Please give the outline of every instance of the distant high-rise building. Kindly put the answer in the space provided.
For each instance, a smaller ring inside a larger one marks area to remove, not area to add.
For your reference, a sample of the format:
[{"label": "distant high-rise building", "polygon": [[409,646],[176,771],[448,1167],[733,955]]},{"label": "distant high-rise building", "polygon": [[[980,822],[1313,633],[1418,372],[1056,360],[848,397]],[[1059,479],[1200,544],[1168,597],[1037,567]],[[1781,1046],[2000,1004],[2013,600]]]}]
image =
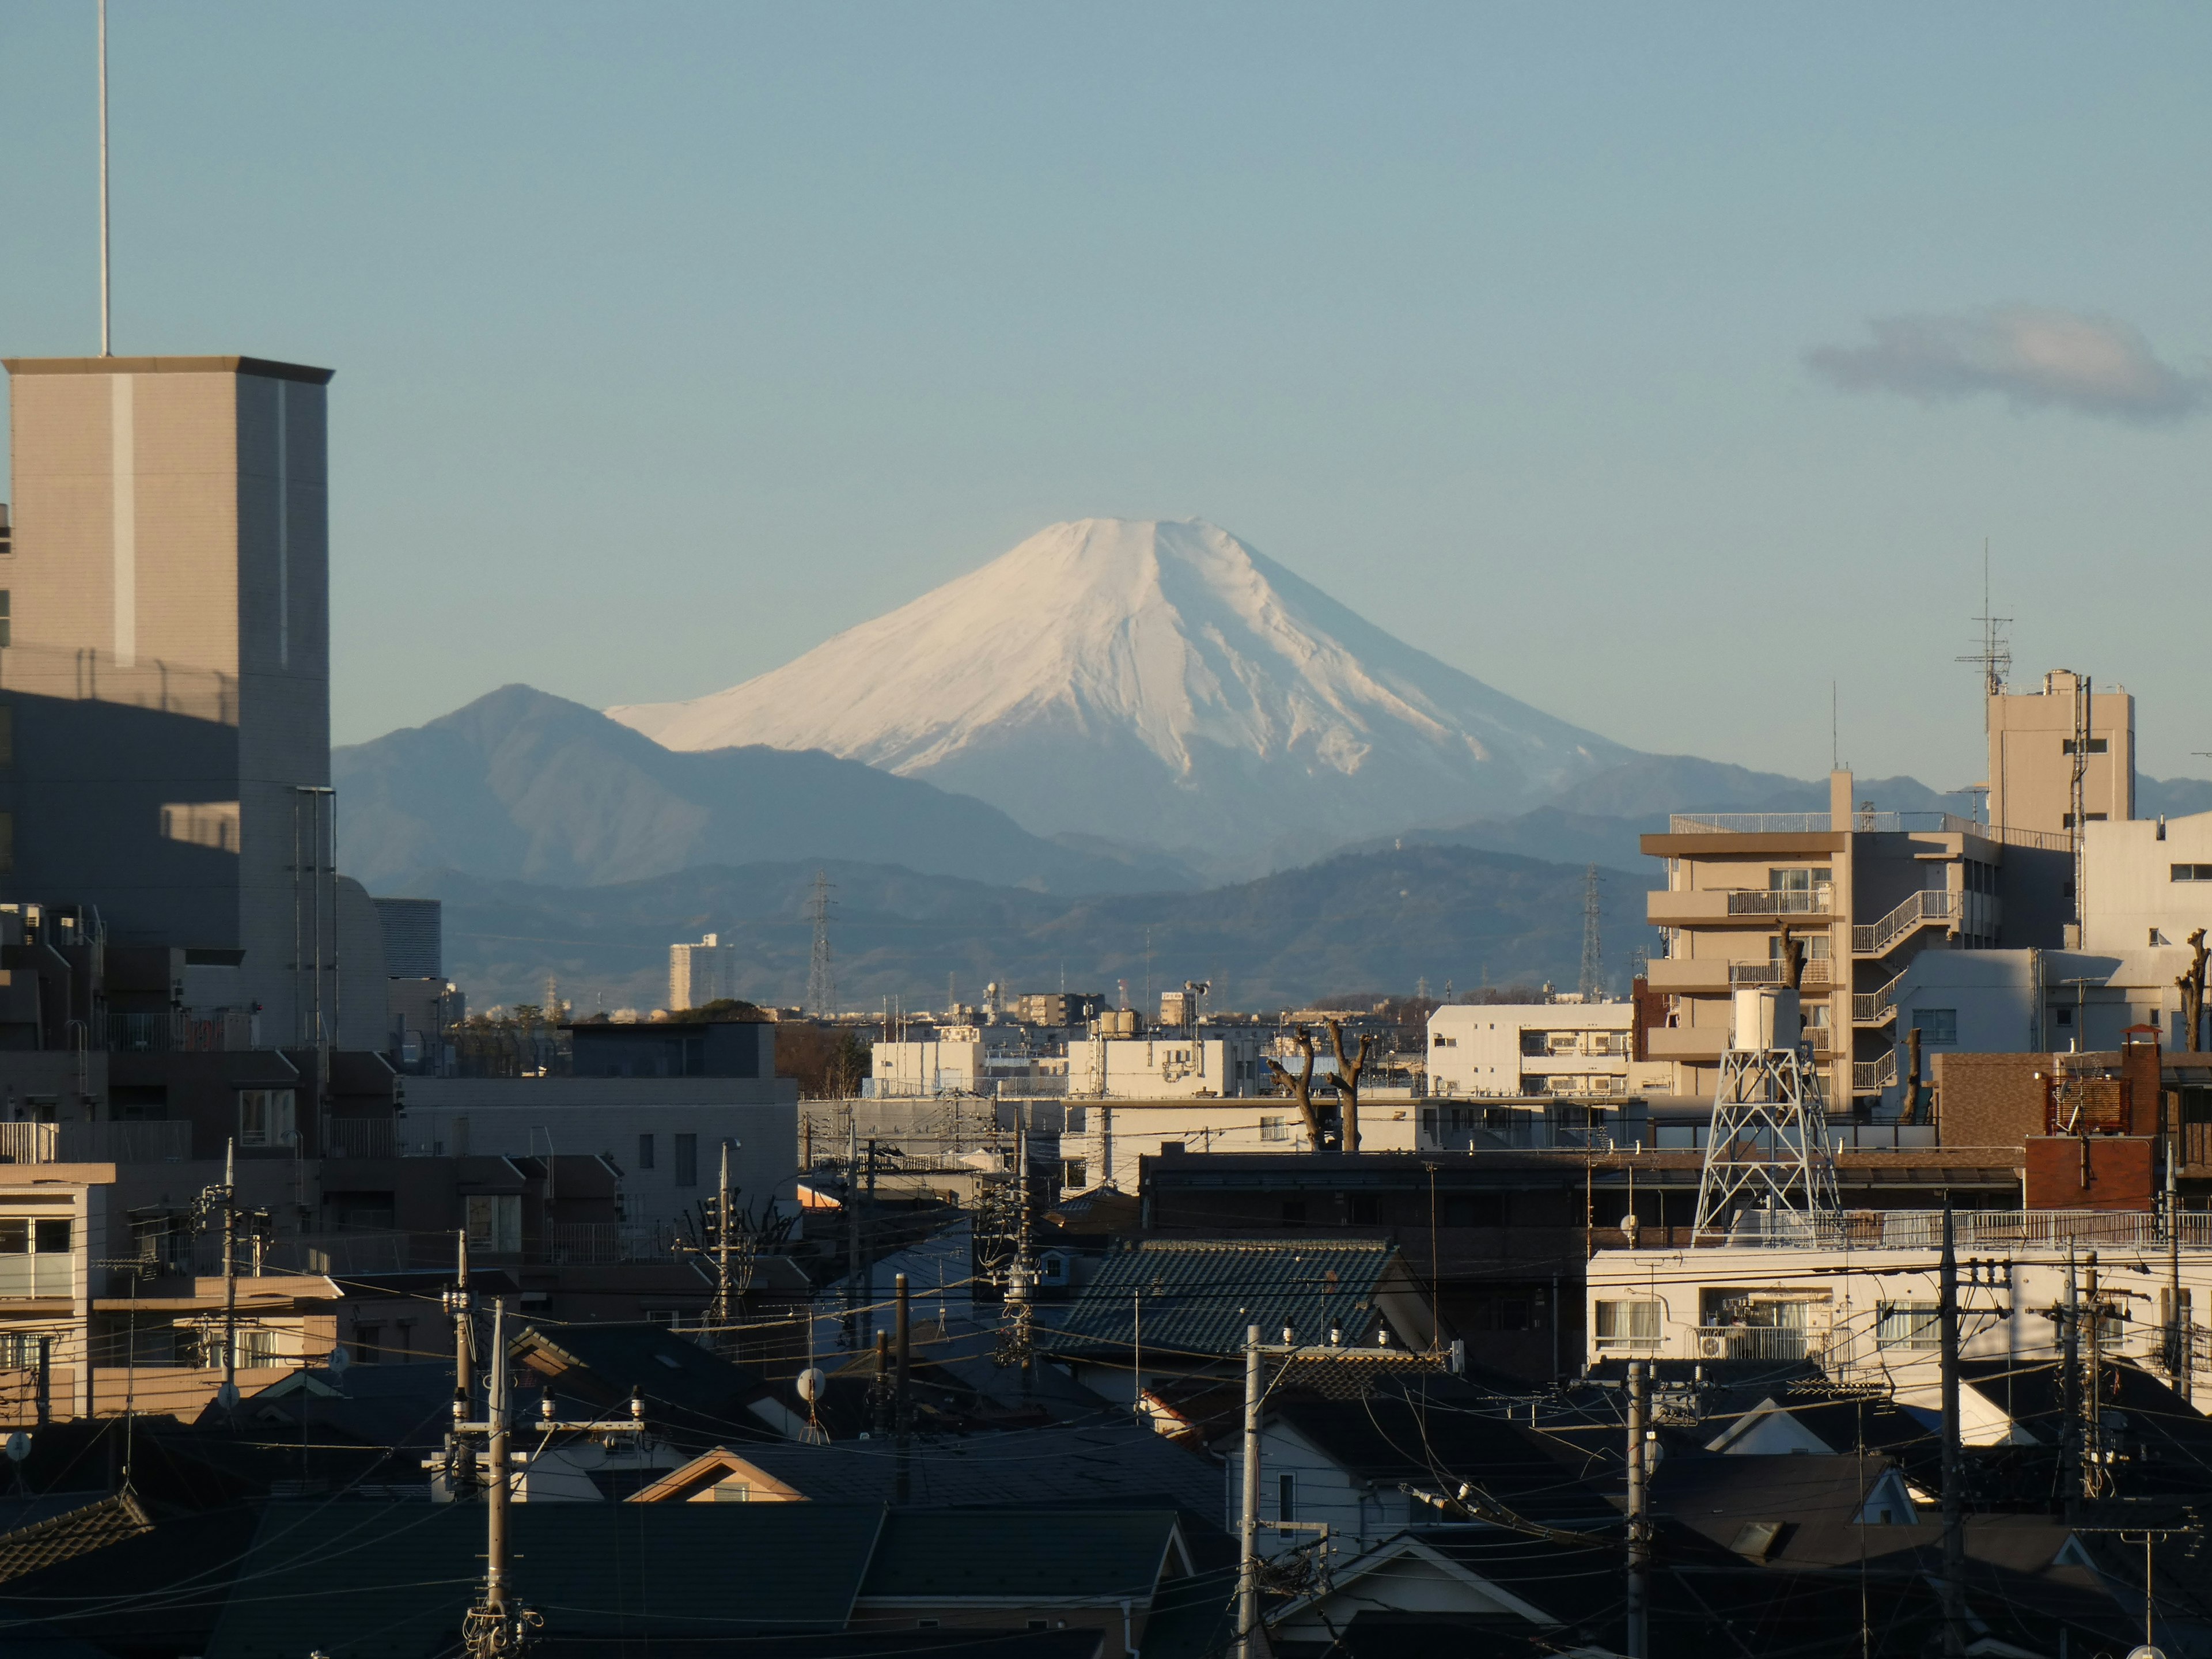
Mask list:
[{"label": "distant high-rise building", "polygon": [[[335,803],[329,791],[326,370],[240,356],[10,359],[13,550],[0,558],[0,613],[9,619],[0,662],[9,760],[0,770],[0,811],[7,815],[0,896],[96,908],[112,941],[183,948],[188,1000],[258,1006],[271,1041],[336,1040],[342,1006],[374,1034],[383,1021],[377,921],[360,888],[337,878]],[[340,986],[342,949],[357,982]]]},{"label": "distant high-rise building", "polygon": [[736,996],[736,947],[720,944],[718,934],[708,933],[696,944],[678,944],[671,946],[669,1009],[677,1011],[705,1006],[708,1003]]}]

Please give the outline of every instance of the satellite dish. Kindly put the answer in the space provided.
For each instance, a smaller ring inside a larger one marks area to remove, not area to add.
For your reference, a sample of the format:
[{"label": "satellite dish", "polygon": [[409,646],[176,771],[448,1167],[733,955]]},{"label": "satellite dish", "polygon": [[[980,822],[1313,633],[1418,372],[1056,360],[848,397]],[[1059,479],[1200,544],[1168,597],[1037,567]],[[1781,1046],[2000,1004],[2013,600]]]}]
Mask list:
[{"label": "satellite dish", "polygon": [[819,1368],[809,1367],[799,1374],[796,1382],[797,1390],[800,1397],[809,1404],[813,1405],[821,1400],[826,1386],[826,1376]]},{"label": "satellite dish", "polygon": [[2139,1644],[2128,1652],[2127,1659],[2167,1659],[2164,1650],[2155,1646],[2146,1644]]},{"label": "satellite dish", "polygon": [[10,1462],[20,1464],[27,1460],[31,1452],[31,1438],[27,1433],[18,1431],[9,1435],[5,1443],[6,1455]]},{"label": "satellite dish", "polygon": [[326,1368],[334,1377],[342,1376],[352,1363],[348,1349],[341,1344],[335,1345],[326,1362]]}]

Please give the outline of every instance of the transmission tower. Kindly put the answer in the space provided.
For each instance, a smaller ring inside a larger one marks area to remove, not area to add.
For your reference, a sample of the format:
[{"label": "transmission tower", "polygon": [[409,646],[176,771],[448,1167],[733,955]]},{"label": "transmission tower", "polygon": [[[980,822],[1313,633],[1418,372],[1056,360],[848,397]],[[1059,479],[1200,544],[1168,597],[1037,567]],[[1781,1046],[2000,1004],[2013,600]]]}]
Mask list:
[{"label": "transmission tower", "polygon": [[1578,988],[1585,1003],[1597,1001],[1603,994],[1602,960],[1600,929],[1599,867],[1593,862],[1586,871],[1583,910],[1583,934]]},{"label": "transmission tower", "polygon": [[813,928],[811,955],[805,997],[806,1011],[818,1017],[832,1018],[836,1011],[836,985],[829,927],[833,884],[827,880],[826,872],[818,869],[812,883],[807,912]]},{"label": "transmission tower", "polygon": [[1771,1234],[1809,1233],[1832,1222],[1841,1210],[1818,1072],[1802,1046],[1798,997],[1791,990],[1747,989],[1735,994],[1734,1033],[1722,1062],[1702,1170],[1692,1241],[1757,1227]]}]

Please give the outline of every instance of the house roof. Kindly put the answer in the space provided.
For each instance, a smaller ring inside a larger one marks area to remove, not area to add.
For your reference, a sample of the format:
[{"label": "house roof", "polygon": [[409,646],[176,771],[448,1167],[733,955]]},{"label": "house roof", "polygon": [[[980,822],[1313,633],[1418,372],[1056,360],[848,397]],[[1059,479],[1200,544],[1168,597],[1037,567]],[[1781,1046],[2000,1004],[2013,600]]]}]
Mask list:
[{"label": "house roof", "polygon": [[1148,1600],[1164,1576],[1188,1574],[1191,1564],[1182,1545],[1176,1516],[1170,1510],[1056,1510],[1046,1520],[1034,1510],[962,1511],[951,1515],[891,1510],[860,1593],[863,1600],[906,1602],[948,1600],[1115,1601],[1126,1598]]},{"label": "house roof", "polygon": [[[922,1507],[1062,1504],[1120,1507],[1136,1503],[1188,1511],[1216,1527],[1224,1524],[1220,1470],[1198,1455],[1137,1424],[1059,1425],[915,1442],[908,1460],[909,1502]],[[817,1503],[889,1502],[895,1495],[899,1460],[893,1441],[867,1438],[815,1445],[781,1441],[717,1449],[656,1482],[659,1498],[640,1493],[638,1502],[681,1498],[721,1477],[712,1471],[741,1462],[769,1480]]]},{"label": "house roof", "polygon": [[[511,1511],[517,1593],[563,1636],[645,1640],[835,1631],[844,1627],[875,1547],[882,1512],[870,1506],[714,1504],[649,1506],[517,1504]],[[477,1504],[397,1510],[377,1504],[273,1504],[267,1509],[243,1570],[254,1589],[228,1601],[206,1651],[210,1659],[290,1659],[319,1648],[335,1659],[423,1659],[452,1650],[481,1571],[485,1512]]]},{"label": "house roof", "polygon": [[748,1401],[761,1396],[767,1388],[759,1374],[710,1352],[660,1324],[609,1322],[526,1328],[512,1343],[513,1352],[560,1395],[596,1409],[627,1415],[626,1401],[634,1386],[641,1389],[647,1403],[647,1420],[658,1431],[693,1438],[720,1439],[769,1431],[743,1409]]},{"label": "house roof", "polygon": [[1257,1324],[1266,1342],[1278,1341],[1286,1326],[1311,1340],[1321,1340],[1334,1322],[1343,1325],[1347,1342],[1364,1334],[1379,1293],[1395,1272],[1403,1274],[1395,1247],[1384,1239],[1149,1238],[1129,1242],[1106,1255],[1090,1282],[1064,1310],[1039,1312],[1052,1323],[1037,1334],[1040,1350],[1067,1355],[1097,1352],[1127,1359],[1135,1350],[1191,1357],[1219,1357],[1242,1352],[1248,1326]]}]

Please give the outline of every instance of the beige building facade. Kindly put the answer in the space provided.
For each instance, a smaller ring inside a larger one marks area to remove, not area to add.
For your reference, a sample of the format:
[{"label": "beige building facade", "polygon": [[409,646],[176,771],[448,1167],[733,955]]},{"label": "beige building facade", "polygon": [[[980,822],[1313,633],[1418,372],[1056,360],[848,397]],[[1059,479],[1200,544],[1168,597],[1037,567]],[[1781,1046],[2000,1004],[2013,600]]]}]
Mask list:
[{"label": "beige building facade", "polygon": [[[335,803],[329,792],[327,370],[243,357],[10,358],[13,550],[0,559],[10,629],[0,665],[12,741],[0,786],[13,842],[0,897],[95,908],[110,941],[182,947],[187,972],[179,999],[196,1006],[260,1009],[264,1042],[333,1040],[346,1000],[337,978],[340,951],[381,954],[375,933],[334,872]],[[381,1006],[356,1008],[368,1042],[381,1035]]]},{"label": "beige building facade", "polygon": [[2087,734],[2080,760],[2085,823],[2127,821],[2135,817],[2135,708],[2132,696],[2120,689],[2098,693],[2088,678],[2067,670],[2047,673],[2038,693],[2002,693],[1988,698],[1989,754],[1988,805],[1991,826],[2062,836],[2071,830],[2077,730]]}]

